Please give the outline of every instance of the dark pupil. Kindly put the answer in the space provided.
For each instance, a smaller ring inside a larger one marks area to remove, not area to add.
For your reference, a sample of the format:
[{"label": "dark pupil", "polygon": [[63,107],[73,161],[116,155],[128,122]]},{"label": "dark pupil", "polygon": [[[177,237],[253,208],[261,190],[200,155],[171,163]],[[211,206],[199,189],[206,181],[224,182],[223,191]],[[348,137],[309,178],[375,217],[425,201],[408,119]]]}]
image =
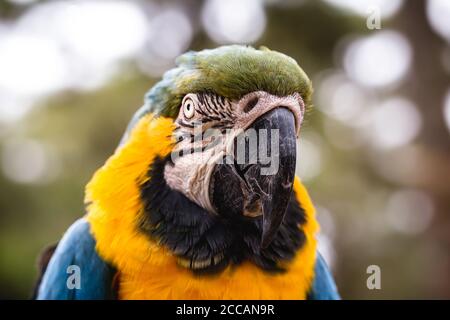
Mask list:
[{"label": "dark pupil", "polygon": [[190,104],[187,104],[187,109],[189,112],[191,105]]}]

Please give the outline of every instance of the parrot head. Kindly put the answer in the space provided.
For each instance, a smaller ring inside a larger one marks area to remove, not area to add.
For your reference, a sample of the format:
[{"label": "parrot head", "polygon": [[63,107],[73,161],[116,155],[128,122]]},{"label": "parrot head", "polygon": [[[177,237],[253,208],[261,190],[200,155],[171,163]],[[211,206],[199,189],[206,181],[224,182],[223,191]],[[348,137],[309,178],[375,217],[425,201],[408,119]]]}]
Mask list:
[{"label": "parrot head", "polygon": [[152,121],[169,118],[172,125],[170,136],[172,142],[170,154],[153,158],[146,173],[148,178],[139,186],[145,213],[140,221],[140,230],[170,248],[182,264],[194,270],[203,270],[249,259],[266,269],[276,269],[280,260],[291,258],[305,237],[297,229],[304,216],[292,213],[303,210],[290,200],[295,177],[296,155],[296,144],[305,111],[309,105],[312,92],[311,82],[296,62],[284,54],[264,48],[256,49],[244,46],[231,45],[198,52],[188,52],[178,58],[176,67],[168,72],[146,95],[144,106],[135,114],[119,146],[126,147],[137,124],[148,115],[152,115]]}]

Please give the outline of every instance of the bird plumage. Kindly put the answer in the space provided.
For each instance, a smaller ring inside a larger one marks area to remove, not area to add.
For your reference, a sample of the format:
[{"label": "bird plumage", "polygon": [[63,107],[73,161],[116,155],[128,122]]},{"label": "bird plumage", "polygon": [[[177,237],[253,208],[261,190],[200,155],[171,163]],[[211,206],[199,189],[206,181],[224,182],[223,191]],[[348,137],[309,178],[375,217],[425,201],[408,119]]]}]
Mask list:
[{"label": "bird plumage", "polygon": [[230,99],[238,99],[250,92],[262,90],[277,96],[285,96],[297,92],[302,96],[306,106],[310,105],[312,93],[311,81],[295,60],[285,54],[262,47],[258,50],[251,47],[236,45],[231,45],[197,52],[189,51],[176,59],[177,66],[164,74],[163,79],[152,88],[146,96],[148,112],[169,117],[175,118],[178,112],[181,100],[187,93],[210,91]]},{"label": "bird plumage", "polygon": [[[82,218],[74,223],[66,232],[59,244],[48,265],[39,287],[36,298],[42,300],[92,300],[113,299],[117,296],[114,288],[113,281],[116,271],[113,267],[100,258],[95,249],[95,241],[90,232],[90,225],[86,219]],[[71,266],[77,266],[81,269],[80,278],[80,289],[70,289],[67,285]]]},{"label": "bird plumage", "polygon": [[[133,118],[117,150],[95,174],[86,187],[86,216],[75,223],[66,233],[49,263],[38,292],[38,299],[306,299],[339,299],[333,279],[317,250],[316,235],[318,228],[314,208],[306,190],[299,179],[295,177],[284,219],[266,248],[261,246],[260,237],[264,230],[261,219],[220,216],[201,206],[182,190],[174,189],[167,181],[167,167],[175,167],[170,155],[176,145],[181,114],[180,105],[188,94],[197,94],[197,103],[220,104],[214,117],[205,108],[201,117],[210,117],[218,127],[222,120],[220,106],[240,108],[238,102],[247,94],[257,91],[261,102],[267,94],[269,101],[286,101],[296,108],[297,93],[300,106],[309,105],[312,89],[309,79],[293,59],[275,51],[238,46],[228,46],[196,53],[190,52],[180,57],[176,68],[166,73],[162,81],[155,85],[146,96],[146,103]],[[67,288],[67,268],[71,265],[78,265],[81,270],[81,289]]]}]

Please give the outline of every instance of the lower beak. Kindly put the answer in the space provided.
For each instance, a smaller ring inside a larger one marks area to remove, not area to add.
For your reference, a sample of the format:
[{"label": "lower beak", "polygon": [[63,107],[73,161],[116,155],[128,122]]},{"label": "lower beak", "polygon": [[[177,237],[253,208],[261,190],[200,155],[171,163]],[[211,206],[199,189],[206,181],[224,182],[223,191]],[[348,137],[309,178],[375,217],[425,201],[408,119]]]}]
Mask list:
[{"label": "lower beak", "polygon": [[[261,248],[268,247],[276,234],[283,220],[290,198],[295,175],[296,157],[296,132],[294,115],[287,108],[277,107],[256,120],[243,134],[248,136],[249,130],[254,130],[258,139],[256,154],[249,144],[245,149],[245,156],[236,154],[236,150],[240,150],[239,143],[246,140],[237,137],[237,147],[235,147],[235,165],[219,165],[214,174],[214,188],[213,197],[214,203],[220,202],[227,213],[231,211],[238,212],[245,215],[247,210],[257,210],[257,215],[262,214],[262,227]],[[227,193],[219,196],[219,192]],[[262,140],[261,137],[268,137]]]}]

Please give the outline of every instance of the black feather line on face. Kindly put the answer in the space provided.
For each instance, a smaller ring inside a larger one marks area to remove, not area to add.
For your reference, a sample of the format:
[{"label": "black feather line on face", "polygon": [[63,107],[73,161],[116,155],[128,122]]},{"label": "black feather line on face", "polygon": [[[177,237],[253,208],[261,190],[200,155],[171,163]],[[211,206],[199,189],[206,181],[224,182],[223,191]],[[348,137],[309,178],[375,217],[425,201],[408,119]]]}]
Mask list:
[{"label": "black feather line on face", "polygon": [[306,242],[305,233],[298,227],[306,222],[305,212],[297,202],[293,193],[284,220],[272,243],[265,249],[261,249],[260,245],[262,230],[262,219],[242,217],[231,219],[211,214],[190,200],[182,193],[172,189],[167,185],[164,176],[164,168],[171,156],[164,159],[156,158],[148,173],[150,179],[141,187],[141,197],[144,204],[144,213],[139,224],[139,229],[153,239],[166,246],[188,267],[196,274],[214,274],[220,272],[230,264],[238,265],[244,261],[248,260],[267,272],[284,272],[278,263],[291,260],[300,247]]}]

